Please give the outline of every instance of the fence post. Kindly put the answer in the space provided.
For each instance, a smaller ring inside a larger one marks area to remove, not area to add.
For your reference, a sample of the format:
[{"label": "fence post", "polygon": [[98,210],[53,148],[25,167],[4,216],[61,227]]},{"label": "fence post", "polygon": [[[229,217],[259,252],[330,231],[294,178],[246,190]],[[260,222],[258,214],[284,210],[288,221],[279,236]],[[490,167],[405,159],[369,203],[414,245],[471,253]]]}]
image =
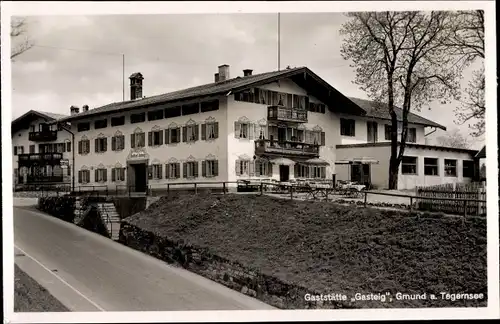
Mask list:
[{"label": "fence post", "polygon": [[367,193],[365,190],[364,195],[364,206],[366,209],[367,203]]},{"label": "fence post", "polygon": [[464,200],[464,220],[467,215],[467,200]]},{"label": "fence post", "polygon": [[261,181],[260,186],[260,195],[263,195],[263,184]]},{"label": "fence post", "polygon": [[293,200],[293,186],[289,186],[290,192],[290,199]]},{"label": "fence post", "polygon": [[226,182],[223,182],[223,193],[225,196],[226,192]]},{"label": "fence post", "polygon": [[169,196],[170,190],[170,184],[167,184],[167,196]]},{"label": "fence post", "polygon": [[412,211],[413,199],[412,195],[411,197],[410,195],[410,204],[409,208],[410,212]]},{"label": "fence post", "polygon": [[194,183],[195,195],[197,194],[197,183],[196,182]]}]

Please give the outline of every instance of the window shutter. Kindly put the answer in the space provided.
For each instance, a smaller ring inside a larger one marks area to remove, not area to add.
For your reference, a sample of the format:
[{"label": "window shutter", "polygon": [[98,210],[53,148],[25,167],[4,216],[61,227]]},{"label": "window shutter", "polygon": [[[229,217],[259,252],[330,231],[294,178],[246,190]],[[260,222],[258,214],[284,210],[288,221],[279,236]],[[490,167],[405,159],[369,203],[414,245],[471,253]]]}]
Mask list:
[{"label": "window shutter", "polygon": [[161,164],[158,165],[159,171],[159,173],[158,178],[161,179],[163,178],[163,165]]},{"label": "window shutter", "polygon": [[255,124],[251,123],[249,123],[248,126],[248,137],[251,141],[254,137],[255,133]]},{"label": "window shutter", "polygon": [[61,146],[63,154],[65,151],[66,153],[66,147],[65,143],[62,143]]},{"label": "window shutter", "polygon": [[82,141],[79,141],[78,144],[78,153],[81,154],[82,154]]},{"label": "window shutter", "polygon": [[165,129],[165,144],[170,144],[170,129]]},{"label": "window shutter", "polygon": [[95,152],[98,152],[98,139],[95,139]]},{"label": "window shutter", "polygon": [[82,183],[82,171],[80,171],[82,170],[78,171],[78,183]]},{"label": "window shutter", "polygon": [[235,162],[235,174],[237,175],[241,175],[240,162],[241,161],[237,159]]},{"label": "window shutter", "polygon": [[148,132],[148,146],[152,146],[152,141],[153,143],[152,138],[153,137],[152,134],[153,136],[152,132]]},{"label": "window shutter", "polygon": [[325,146],[325,132],[321,132],[321,146]]},{"label": "window shutter", "polygon": [[[71,152],[71,146],[72,142],[67,142],[66,145],[67,143],[66,147],[67,146],[66,150],[67,152]],[[34,146],[33,148],[33,153],[34,151]]]},{"label": "window shutter", "polygon": [[135,148],[135,140],[136,134],[131,134],[131,148]]},{"label": "window shutter", "polygon": [[103,151],[106,152],[107,150],[107,138],[104,138],[103,143],[104,144],[103,147]]},{"label": "window shutter", "polygon": [[180,163],[176,163],[176,167],[175,171],[176,171],[175,177],[178,178],[180,178],[180,165],[181,165]]},{"label": "window shutter", "polygon": [[183,164],[183,178],[187,178],[187,164],[185,161]]},{"label": "window shutter", "polygon": [[112,151],[116,151],[116,138],[114,135],[112,138]]},{"label": "window shutter", "polygon": [[271,177],[272,177],[273,173],[273,166],[271,162],[268,162],[268,176]]},{"label": "window shutter", "polygon": [[260,168],[261,162],[259,161],[254,161],[255,166],[254,173],[255,171],[255,176],[259,176],[261,175],[260,172]]},{"label": "window shutter", "polygon": [[14,155],[15,155],[19,154],[17,152],[18,147],[16,146],[14,146]]},{"label": "window shutter", "polygon": [[219,124],[220,123],[216,122],[214,124],[214,137],[215,139],[218,138],[219,134]]},{"label": "window shutter", "polygon": [[120,169],[114,168],[111,169],[111,174],[112,178],[111,181],[114,182],[116,181],[116,172]]},{"label": "window shutter", "polygon": [[241,124],[239,122],[235,122],[234,125],[235,132],[234,135],[235,133],[235,138],[240,138],[240,132]]},{"label": "window shutter", "polygon": [[171,178],[170,175],[170,164],[165,164],[165,178],[167,179]]},{"label": "window shutter", "polygon": [[108,170],[107,169],[103,169],[103,178],[104,182],[107,182],[107,172]]},{"label": "window shutter", "polygon": [[182,142],[187,142],[187,127],[185,126],[183,127],[182,128]]},{"label": "window shutter", "polygon": [[94,172],[95,178],[95,182],[98,182],[98,169],[95,169]]},{"label": "window shutter", "polygon": [[249,167],[249,174],[250,176],[254,176],[255,174],[255,162],[253,161],[248,161]]},{"label": "window shutter", "polygon": [[215,160],[214,163],[214,176],[218,176],[219,175],[218,168],[218,160]]},{"label": "window shutter", "polygon": [[152,179],[153,175],[153,167],[154,166],[150,165],[148,167],[148,179]]},{"label": "window shutter", "polygon": [[197,161],[195,162],[193,162],[194,170],[193,169],[194,175],[195,178],[198,177],[199,171],[199,162]]},{"label": "window shutter", "polygon": [[299,174],[298,170],[299,172],[299,166],[300,165],[296,164],[294,166],[294,177],[297,178],[299,177],[298,172]]},{"label": "window shutter", "polygon": [[195,137],[195,141],[198,141],[199,139],[199,126],[197,123],[195,126],[194,124]]},{"label": "window shutter", "polygon": [[324,167],[322,167],[320,168],[321,172],[321,178],[326,178],[326,168]]},{"label": "window shutter", "polygon": [[177,136],[176,143],[180,143],[181,141],[181,127],[177,127]]},{"label": "window shutter", "polygon": [[159,145],[163,145],[163,138],[162,134],[163,135],[161,131],[158,132],[159,140]]},{"label": "window shutter", "polygon": [[123,180],[125,180],[125,174],[126,168],[122,168],[120,171],[121,175],[120,179]]},{"label": "window shutter", "polygon": [[204,159],[202,162],[202,177],[206,177],[207,176],[206,167],[206,162]]},{"label": "window shutter", "polygon": [[201,140],[205,140],[207,139],[206,132],[206,126],[208,126],[204,123],[202,124],[201,125]]}]

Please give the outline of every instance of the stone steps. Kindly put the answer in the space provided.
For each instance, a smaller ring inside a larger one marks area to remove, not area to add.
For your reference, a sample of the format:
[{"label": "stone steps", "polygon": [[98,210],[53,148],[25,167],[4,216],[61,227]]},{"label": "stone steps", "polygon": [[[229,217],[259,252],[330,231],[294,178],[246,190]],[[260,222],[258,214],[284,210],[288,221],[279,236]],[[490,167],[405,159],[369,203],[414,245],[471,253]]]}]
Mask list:
[{"label": "stone steps", "polygon": [[111,239],[115,241],[119,239],[119,235],[121,224],[121,220],[119,215],[117,212],[115,207],[113,203],[105,203],[103,204],[98,204],[97,207],[103,221],[106,226]]}]

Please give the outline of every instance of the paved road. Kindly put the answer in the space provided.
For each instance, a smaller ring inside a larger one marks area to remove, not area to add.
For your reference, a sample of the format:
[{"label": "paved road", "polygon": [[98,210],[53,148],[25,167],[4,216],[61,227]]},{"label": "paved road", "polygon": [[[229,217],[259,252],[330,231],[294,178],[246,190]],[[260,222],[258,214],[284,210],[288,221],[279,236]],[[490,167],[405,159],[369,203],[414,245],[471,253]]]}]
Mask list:
[{"label": "paved road", "polygon": [[14,207],[14,237],[16,250],[15,262],[26,272],[46,288],[72,311],[158,311],[181,310],[203,310],[274,309],[268,305],[183,269],[173,267],[163,262],[91,232],[26,207]]}]

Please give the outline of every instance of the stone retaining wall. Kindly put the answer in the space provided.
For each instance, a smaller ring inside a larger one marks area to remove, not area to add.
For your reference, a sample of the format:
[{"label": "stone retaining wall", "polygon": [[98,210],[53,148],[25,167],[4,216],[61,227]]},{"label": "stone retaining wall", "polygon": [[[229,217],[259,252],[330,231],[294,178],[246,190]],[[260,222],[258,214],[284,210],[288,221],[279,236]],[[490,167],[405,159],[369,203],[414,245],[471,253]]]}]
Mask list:
[{"label": "stone retaining wall", "polygon": [[258,299],[266,303],[281,309],[306,309],[329,308],[355,308],[351,302],[334,302],[306,301],[304,297],[307,294],[318,295],[319,293],[292,283],[287,283],[278,278],[261,273],[256,269],[252,269],[210,253],[206,249],[198,248],[182,242],[174,242],[166,238],[158,236],[151,232],[143,230],[123,220],[121,228],[119,242],[127,246],[148,254],[161,260],[179,265],[186,269],[210,279],[242,293]]}]

